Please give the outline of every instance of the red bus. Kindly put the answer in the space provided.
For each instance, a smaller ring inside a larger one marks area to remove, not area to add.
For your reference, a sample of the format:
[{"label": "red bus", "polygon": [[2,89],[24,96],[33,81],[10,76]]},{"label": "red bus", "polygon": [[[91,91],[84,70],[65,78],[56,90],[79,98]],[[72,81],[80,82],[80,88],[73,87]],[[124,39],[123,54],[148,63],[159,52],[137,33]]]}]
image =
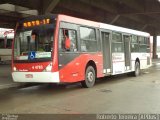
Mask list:
[{"label": "red bus", "polygon": [[120,27],[101,23],[59,14],[60,15],[54,15],[36,16],[24,19],[18,23],[16,28],[13,48],[12,67],[12,77],[15,82],[29,82],[52,83],[64,83],[81,82],[83,87],[92,87],[95,83],[96,78],[113,75],[132,72],[137,77],[140,73],[140,69],[145,69],[151,66],[150,47],[149,40],[150,34],[143,32]]}]

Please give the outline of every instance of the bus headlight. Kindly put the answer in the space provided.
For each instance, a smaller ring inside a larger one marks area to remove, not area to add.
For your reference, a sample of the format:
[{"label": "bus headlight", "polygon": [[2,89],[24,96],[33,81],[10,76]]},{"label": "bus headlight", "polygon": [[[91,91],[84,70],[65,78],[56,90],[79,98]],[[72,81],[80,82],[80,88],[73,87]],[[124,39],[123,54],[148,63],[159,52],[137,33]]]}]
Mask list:
[{"label": "bus headlight", "polygon": [[17,70],[17,68],[15,67],[13,67],[13,71],[16,72]]},{"label": "bus headlight", "polygon": [[45,72],[51,72],[52,67],[52,63],[51,63],[42,71]]}]

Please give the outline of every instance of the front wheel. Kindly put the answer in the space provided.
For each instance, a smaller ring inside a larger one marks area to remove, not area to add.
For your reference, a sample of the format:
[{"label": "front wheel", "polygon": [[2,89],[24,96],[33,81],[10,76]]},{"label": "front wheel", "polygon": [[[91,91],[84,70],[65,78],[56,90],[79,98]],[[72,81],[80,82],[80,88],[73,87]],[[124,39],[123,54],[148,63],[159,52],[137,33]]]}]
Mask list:
[{"label": "front wheel", "polygon": [[95,74],[95,70],[92,66],[88,66],[85,73],[85,80],[81,82],[82,86],[86,88],[89,88],[94,86],[96,77]]},{"label": "front wheel", "polygon": [[140,66],[139,62],[137,62],[135,63],[135,67],[134,76],[136,77],[140,75]]}]

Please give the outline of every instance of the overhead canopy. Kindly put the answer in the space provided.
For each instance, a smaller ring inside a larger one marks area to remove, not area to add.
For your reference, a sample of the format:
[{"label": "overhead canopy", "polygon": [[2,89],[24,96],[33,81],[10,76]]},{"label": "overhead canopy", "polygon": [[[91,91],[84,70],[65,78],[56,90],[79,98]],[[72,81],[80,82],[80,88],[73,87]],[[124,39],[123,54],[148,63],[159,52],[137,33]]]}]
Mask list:
[{"label": "overhead canopy", "polygon": [[159,0],[1,0],[0,3],[0,27],[10,28],[14,28],[17,21],[22,18],[35,15],[42,14],[46,14],[51,13],[55,14],[60,13],[73,16],[82,18],[101,22],[120,26],[138,30],[147,32],[158,35],[160,34],[160,4]]}]

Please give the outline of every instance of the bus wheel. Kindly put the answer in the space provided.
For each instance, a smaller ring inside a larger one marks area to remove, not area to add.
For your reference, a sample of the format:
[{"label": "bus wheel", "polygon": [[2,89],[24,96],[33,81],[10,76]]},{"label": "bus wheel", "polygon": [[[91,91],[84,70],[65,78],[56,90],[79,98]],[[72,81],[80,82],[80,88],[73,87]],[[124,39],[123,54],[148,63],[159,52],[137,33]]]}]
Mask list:
[{"label": "bus wheel", "polygon": [[95,76],[95,70],[92,66],[88,66],[85,73],[85,80],[81,82],[82,86],[86,88],[90,88],[90,87],[94,86],[96,77]]},{"label": "bus wheel", "polygon": [[135,65],[135,69],[134,76],[136,77],[140,75],[140,66],[139,62],[136,62]]}]

